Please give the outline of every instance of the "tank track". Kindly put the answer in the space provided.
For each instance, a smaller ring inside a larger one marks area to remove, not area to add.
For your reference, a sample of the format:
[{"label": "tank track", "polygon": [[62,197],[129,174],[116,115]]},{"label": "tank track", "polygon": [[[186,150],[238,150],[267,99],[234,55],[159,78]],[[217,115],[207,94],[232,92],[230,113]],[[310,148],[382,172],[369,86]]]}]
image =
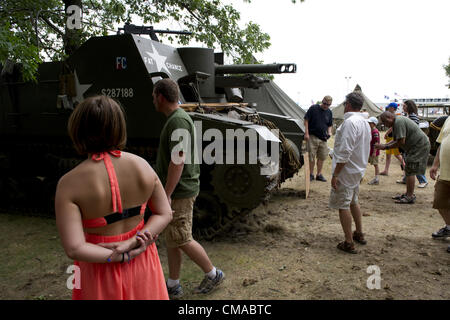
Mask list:
[{"label": "tank track", "polygon": [[[217,167],[210,169],[211,179],[208,183],[201,183],[201,190],[196,202],[194,212],[194,233],[197,239],[203,239],[210,240],[219,234],[227,231],[239,219],[248,215],[248,213],[270,197],[271,192],[287,179],[291,177],[300,169],[301,165],[280,131],[281,149],[280,156],[280,175],[265,177],[255,174],[255,168],[245,173],[247,166],[236,166],[227,170]],[[54,176],[50,177],[17,177],[13,175],[0,176],[0,194],[12,193],[17,201],[0,201],[0,213],[20,214],[21,215],[54,218],[54,196],[57,182],[62,175],[70,170],[83,160],[73,157],[74,153],[71,145],[65,144],[22,143],[20,149],[26,154],[44,155],[47,166],[52,167]],[[126,150],[142,157],[153,165],[156,159],[156,148],[145,146],[139,143],[133,143]],[[266,125],[269,129],[276,128],[274,124],[268,121],[260,119],[258,115],[252,115],[251,121],[260,125]],[[238,202],[239,195],[249,191],[253,194],[250,199],[241,197]],[[2,161],[8,161],[7,154],[0,153],[0,170]],[[255,183],[249,184],[245,182],[252,176]],[[237,183],[239,176],[241,182]],[[224,185],[224,181],[229,183]]]}]

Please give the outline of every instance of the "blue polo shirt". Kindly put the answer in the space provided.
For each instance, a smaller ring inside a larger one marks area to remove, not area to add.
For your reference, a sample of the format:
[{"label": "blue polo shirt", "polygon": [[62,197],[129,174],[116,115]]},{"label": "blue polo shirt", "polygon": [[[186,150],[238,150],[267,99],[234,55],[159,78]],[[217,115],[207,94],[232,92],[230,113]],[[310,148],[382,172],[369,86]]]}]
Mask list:
[{"label": "blue polo shirt", "polygon": [[332,113],[330,109],[325,110],[321,108],[319,104],[315,104],[310,107],[306,113],[304,119],[308,121],[308,130],[310,135],[313,135],[322,140],[325,141],[328,139],[327,133],[328,131],[328,127],[332,127]]}]

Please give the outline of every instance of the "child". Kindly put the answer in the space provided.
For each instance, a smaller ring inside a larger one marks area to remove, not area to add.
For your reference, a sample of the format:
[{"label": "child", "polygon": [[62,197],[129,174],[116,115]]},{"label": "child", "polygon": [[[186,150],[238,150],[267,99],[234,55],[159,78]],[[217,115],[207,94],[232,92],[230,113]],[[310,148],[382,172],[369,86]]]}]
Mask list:
[{"label": "child", "polygon": [[380,137],[379,132],[376,127],[377,123],[378,125],[378,121],[375,117],[371,117],[367,120],[371,128],[371,133],[372,137],[371,141],[369,159],[369,164],[373,165],[375,169],[375,178],[371,180],[368,184],[371,185],[378,185],[379,183],[379,171],[378,160],[380,151],[379,150],[374,148],[374,145],[380,143]]}]

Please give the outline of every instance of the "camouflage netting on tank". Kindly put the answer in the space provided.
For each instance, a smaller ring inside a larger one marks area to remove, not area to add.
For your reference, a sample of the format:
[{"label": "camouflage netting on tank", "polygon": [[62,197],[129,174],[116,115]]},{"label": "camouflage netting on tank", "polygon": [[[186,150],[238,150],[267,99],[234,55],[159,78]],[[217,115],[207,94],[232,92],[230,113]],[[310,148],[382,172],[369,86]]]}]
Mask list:
[{"label": "camouflage netting on tank", "polygon": [[[281,131],[279,131],[279,137],[278,137],[281,141],[282,154],[281,163],[280,167],[284,170],[281,170],[280,184],[287,179],[291,178],[294,174],[300,170],[301,166],[300,160],[297,157],[293,149]],[[272,122],[264,119],[260,118],[260,124],[265,126],[270,129],[279,129]]]}]

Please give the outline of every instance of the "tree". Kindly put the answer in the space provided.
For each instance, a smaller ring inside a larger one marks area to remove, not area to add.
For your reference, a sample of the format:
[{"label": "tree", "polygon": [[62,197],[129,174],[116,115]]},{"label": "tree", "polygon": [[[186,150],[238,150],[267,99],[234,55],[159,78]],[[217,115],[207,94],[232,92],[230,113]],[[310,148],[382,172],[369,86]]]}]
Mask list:
[{"label": "tree", "polygon": [[[205,44],[209,47],[218,47],[236,63],[243,63],[253,61],[252,54],[263,51],[270,46],[270,36],[262,31],[258,25],[250,21],[243,28],[239,28],[240,13],[230,5],[223,4],[221,0],[152,0],[146,1],[130,0],[0,0],[0,61],[10,60],[22,63],[25,80],[35,79],[37,68],[40,63],[45,60],[59,60],[63,59],[87,39],[93,36],[106,35],[117,30],[111,30],[114,24],[121,25],[126,22],[131,22],[134,16],[140,17],[146,25],[155,25],[163,21],[170,21],[178,23],[184,29],[193,32],[192,36],[180,35],[167,37],[170,42],[176,40],[182,45],[186,45],[192,39]],[[67,28],[66,24],[68,16],[67,8],[72,5],[76,5],[82,9],[82,28],[79,30]],[[294,4],[297,0],[291,0]],[[242,0],[248,2],[252,0]]]},{"label": "tree", "polygon": [[449,83],[447,85],[450,90],[450,58],[449,59],[449,64],[447,65],[445,65],[443,66],[445,70],[446,74],[449,79]]}]

